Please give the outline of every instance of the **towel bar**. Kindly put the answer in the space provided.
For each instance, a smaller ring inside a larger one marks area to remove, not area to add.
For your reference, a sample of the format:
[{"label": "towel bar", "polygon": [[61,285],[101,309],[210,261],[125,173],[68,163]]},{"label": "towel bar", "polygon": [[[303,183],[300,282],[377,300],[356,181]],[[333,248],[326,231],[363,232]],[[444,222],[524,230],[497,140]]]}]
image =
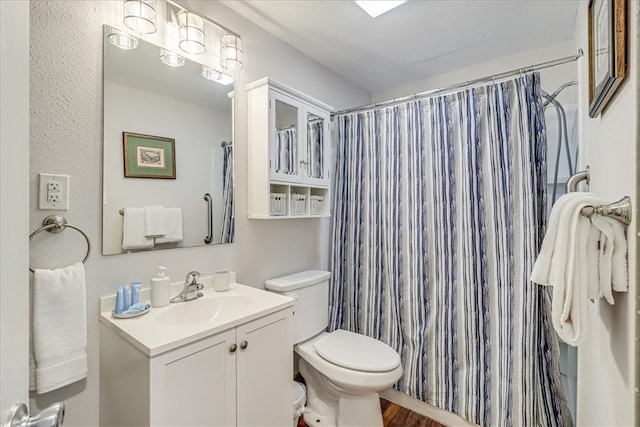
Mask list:
[{"label": "towel bar", "polygon": [[[631,198],[628,196],[624,196],[623,198],[611,204],[599,206],[592,206],[584,207],[581,211],[582,216],[589,216],[596,214],[616,219],[626,225],[631,224]],[[589,184],[590,176],[590,170],[588,165],[586,170],[578,172],[567,180],[567,193],[577,191],[577,187],[578,183],[586,180],[586,183]]]},{"label": "towel bar", "polygon": [[[43,226],[33,232],[29,236],[29,242],[35,236],[39,233],[46,230],[48,232],[57,234],[63,231],[68,227],[73,229],[79,232],[85,238],[87,245],[87,251],[85,256],[82,261],[83,265],[88,260],[91,250],[91,246],[90,241],[87,235],[79,228],[73,225],[67,223],[67,221],[65,217],[58,215],[49,215],[43,222]],[[30,266],[29,269],[33,274],[34,271]]]}]

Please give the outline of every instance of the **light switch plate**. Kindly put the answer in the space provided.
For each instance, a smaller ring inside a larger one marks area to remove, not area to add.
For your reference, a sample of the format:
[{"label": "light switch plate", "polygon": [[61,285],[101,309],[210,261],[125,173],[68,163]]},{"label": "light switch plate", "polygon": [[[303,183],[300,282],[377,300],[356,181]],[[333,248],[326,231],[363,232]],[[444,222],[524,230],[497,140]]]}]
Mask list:
[{"label": "light switch plate", "polygon": [[69,208],[69,176],[65,175],[49,174],[39,173],[39,198],[38,209],[43,210],[58,210],[67,211]]}]

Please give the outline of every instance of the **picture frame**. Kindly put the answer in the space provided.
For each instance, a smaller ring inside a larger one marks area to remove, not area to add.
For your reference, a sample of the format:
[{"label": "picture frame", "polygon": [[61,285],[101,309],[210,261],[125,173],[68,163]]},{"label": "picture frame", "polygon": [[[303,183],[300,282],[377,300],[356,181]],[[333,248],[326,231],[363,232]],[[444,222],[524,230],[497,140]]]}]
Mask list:
[{"label": "picture frame", "polygon": [[175,140],[171,138],[133,133],[129,132],[123,132],[123,142],[124,176],[130,178],[143,178],[176,179],[176,163]]},{"label": "picture frame", "polygon": [[599,116],[611,100],[624,79],[626,75],[627,60],[626,56],[627,42],[626,16],[627,0],[590,0],[588,8],[589,71],[589,117],[594,118]]}]

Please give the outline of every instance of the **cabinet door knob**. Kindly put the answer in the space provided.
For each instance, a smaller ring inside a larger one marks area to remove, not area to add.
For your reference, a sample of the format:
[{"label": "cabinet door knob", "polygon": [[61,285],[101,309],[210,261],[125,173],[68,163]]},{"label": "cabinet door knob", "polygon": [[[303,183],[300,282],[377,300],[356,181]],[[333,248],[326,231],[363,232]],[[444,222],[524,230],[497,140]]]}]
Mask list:
[{"label": "cabinet door knob", "polygon": [[234,353],[237,349],[237,345],[235,343],[233,344],[229,347],[229,349],[230,353]]},{"label": "cabinet door knob", "polygon": [[243,350],[247,348],[248,344],[249,343],[245,340],[240,343],[240,348]]}]

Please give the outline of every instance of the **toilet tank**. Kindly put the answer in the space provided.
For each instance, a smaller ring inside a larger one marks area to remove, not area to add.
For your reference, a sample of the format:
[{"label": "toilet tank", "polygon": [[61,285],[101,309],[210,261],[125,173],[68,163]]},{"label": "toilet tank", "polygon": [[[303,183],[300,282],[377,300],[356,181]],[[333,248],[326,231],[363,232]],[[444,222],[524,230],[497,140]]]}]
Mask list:
[{"label": "toilet tank", "polygon": [[329,279],[331,275],[330,271],[309,270],[272,279],[265,281],[265,288],[269,290],[295,299],[294,307],[293,332],[294,343],[302,342],[325,330],[328,325],[328,311]]}]

